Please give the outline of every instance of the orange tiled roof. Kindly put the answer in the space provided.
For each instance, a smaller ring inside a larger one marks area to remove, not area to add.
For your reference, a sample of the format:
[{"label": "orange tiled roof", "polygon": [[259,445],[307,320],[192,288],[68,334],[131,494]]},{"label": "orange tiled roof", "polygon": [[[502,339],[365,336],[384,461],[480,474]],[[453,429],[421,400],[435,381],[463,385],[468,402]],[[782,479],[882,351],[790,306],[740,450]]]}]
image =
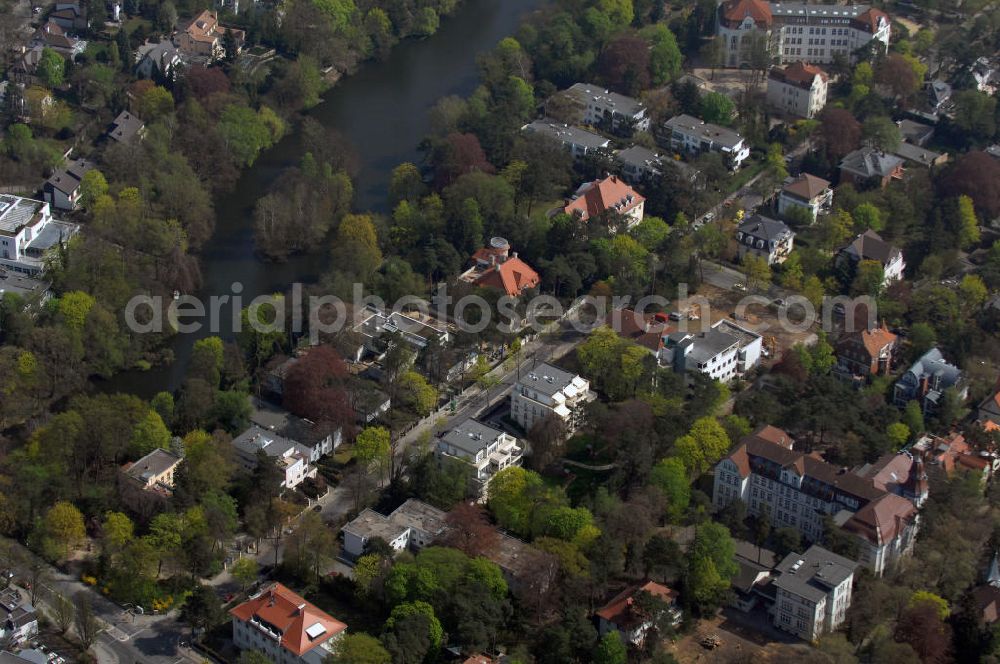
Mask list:
[{"label": "orange tiled roof", "polygon": [[772,13],[769,4],[762,0],[732,0],[723,5],[722,10],[724,19],[729,22],[734,23],[740,23],[748,16],[752,17],[756,23],[762,23],[769,26],[772,22]]},{"label": "orange tiled roof", "polygon": [[512,257],[501,263],[496,265],[482,274],[476,281],[478,285],[496,288],[505,292],[508,296],[515,297],[521,294],[523,290],[537,286],[540,282],[540,278],[537,272],[518,257]]},{"label": "orange tiled roof", "polygon": [[916,514],[916,507],[908,500],[891,492],[884,495],[868,503],[855,513],[844,525],[845,529],[864,537],[874,544],[881,545],[894,539],[912,519]]},{"label": "orange tiled roof", "polygon": [[604,179],[591,182],[581,195],[565,206],[564,211],[571,216],[575,214],[585,221],[612,209],[621,214],[626,213],[645,201],[644,197],[639,194],[627,184],[615,176],[610,176]]},{"label": "orange tiled roof", "polygon": [[854,19],[854,21],[862,24],[873,33],[877,31],[879,21],[882,17],[888,20],[888,15],[879,9],[871,8],[864,12]]},{"label": "orange tiled roof", "polygon": [[633,604],[632,600],[639,592],[644,591],[669,603],[675,601],[678,595],[677,591],[650,580],[641,586],[629,588],[616,596],[607,604],[596,612],[598,616],[618,626],[627,627],[638,622],[638,617],[631,609]]},{"label": "orange tiled roof", "polygon": [[782,429],[769,424],[761,427],[751,435],[755,438],[777,444],[791,450],[794,445],[794,439]]},{"label": "orange tiled roof", "polygon": [[860,332],[862,343],[872,358],[877,357],[882,349],[891,344],[895,343],[898,337],[888,329],[884,326],[870,330],[864,330]]},{"label": "orange tiled roof", "polygon": [[333,618],[280,583],[275,583],[256,596],[230,610],[230,614],[244,622],[248,622],[252,619],[265,624],[268,628],[281,634],[281,646],[299,657],[347,628],[345,624]]}]

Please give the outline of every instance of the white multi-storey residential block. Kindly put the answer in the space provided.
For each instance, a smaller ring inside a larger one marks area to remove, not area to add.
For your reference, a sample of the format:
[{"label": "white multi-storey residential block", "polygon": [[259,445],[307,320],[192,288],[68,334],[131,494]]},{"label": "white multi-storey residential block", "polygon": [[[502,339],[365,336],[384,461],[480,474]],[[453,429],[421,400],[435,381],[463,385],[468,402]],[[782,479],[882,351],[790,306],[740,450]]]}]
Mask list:
[{"label": "white multi-storey residential block", "polygon": [[511,417],[527,432],[536,423],[550,416],[557,418],[562,422],[567,432],[573,430],[582,416],[582,405],[596,396],[590,389],[589,381],[583,378],[548,364],[542,364],[522,374],[513,392],[511,399]]},{"label": "white multi-storey residential block", "polygon": [[488,495],[488,484],[496,473],[510,466],[521,465],[523,451],[515,437],[501,430],[488,426],[470,418],[458,424],[438,439],[436,451],[439,457],[456,459],[468,466],[471,478],[471,487],[474,493],[484,500]]}]

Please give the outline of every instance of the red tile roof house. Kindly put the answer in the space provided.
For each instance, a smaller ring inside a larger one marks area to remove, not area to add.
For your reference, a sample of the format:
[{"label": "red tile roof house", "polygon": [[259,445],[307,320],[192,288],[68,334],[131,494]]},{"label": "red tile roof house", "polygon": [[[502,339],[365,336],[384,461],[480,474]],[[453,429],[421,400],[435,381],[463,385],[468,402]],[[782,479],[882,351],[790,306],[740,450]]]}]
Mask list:
[{"label": "red tile roof house", "polygon": [[634,646],[641,647],[647,632],[654,626],[654,620],[643,611],[641,604],[640,593],[647,593],[667,604],[670,618],[673,626],[680,625],[681,613],[677,606],[678,592],[653,581],[649,581],[644,584],[628,588],[617,595],[595,613],[598,621],[598,630],[601,637],[615,629],[621,634],[623,642]]},{"label": "red tile roof house", "polygon": [[280,583],[274,583],[265,587],[257,594],[231,610],[234,644],[242,650],[259,650],[272,661],[284,664],[323,664],[332,653],[334,646],[347,627]]},{"label": "red tile roof house", "polygon": [[[993,392],[978,405],[976,416],[977,420],[985,429],[990,422],[995,427],[1000,424],[1000,379],[998,379],[997,384]],[[986,430],[990,430],[991,427]]]},{"label": "red tile roof house", "polygon": [[911,449],[924,455],[931,467],[938,468],[948,477],[953,476],[956,470],[963,471],[971,471],[982,476],[982,481],[986,482],[993,473],[998,462],[995,456],[985,452],[976,453],[970,446],[962,434],[954,432],[947,437],[941,437],[930,434],[926,434],[913,444]]},{"label": "red tile roof house", "polygon": [[245,32],[241,29],[224,27],[219,24],[217,13],[205,10],[190,23],[187,28],[177,36],[177,47],[184,55],[208,58],[209,62],[221,58],[225,55],[223,38],[226,32],[232,32],[239,51],[245,40]]},{"label": "red tile roof house", "polygon": [[624,218],[626,228],[632,228],[643,220],[645,198],[632,189],[627,183],[612,175],[601,180],[585,183],[578,188],[573,198],[564,208],[565,213],[586,222],[593,218],[608,215],[618,215]]},{"label": "red tile roof house", "polygon": [[839,526],[859,539],[860,562],[881,576],[891,563],[911,553],[918,528],[917,506],[910,500],[881,488],[871,479],[827,463],[816,455],[796,452],[791,437],[780,429],[767,426],[744,438],[731,454],[715,466],[713,506],[719,510],[737,498],[745,503],[750,514],[757,514],[768,508],[775,527],[791,527],[797,529],[807,540],[822,541],[824,516],[830,515]]},{"label": "red tile roof house", "polygon": [[488,246],[478,249],[472,256],[473,265],[459,277],[460,281],[474,284],[478,286],[495,288],[511,297],[519,297],[525,289],[539,287],[540,278],[537,272],[517,256],[517,252],[511,252],[509,243],[505,238],[492,237]]},{"label": "red tile roof house", "polygon": [[880,327],[860,330],[844,334],[836,344],[837,370],[841,374],[866,377],[871,376],[886,375],[891,371],[893,356],[896,350],[898,337],[887,329],[884,324]]}]

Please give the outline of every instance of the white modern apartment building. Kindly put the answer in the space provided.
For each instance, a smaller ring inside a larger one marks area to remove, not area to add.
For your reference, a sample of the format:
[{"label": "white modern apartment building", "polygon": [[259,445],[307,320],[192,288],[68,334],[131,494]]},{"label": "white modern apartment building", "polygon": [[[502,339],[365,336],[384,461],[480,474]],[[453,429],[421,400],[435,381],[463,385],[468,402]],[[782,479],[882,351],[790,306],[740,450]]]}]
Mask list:
[{"label": "white modern apartment building", "polygon": [[723,40],[725,51],[724,63],[729,67],[739,67],[752,64],[754,50],[764,44],[774,61],[779,64],[802,61],[823,64],[832,63],[835,57],[841,56],[853,62],[859,49],[872,45],[879,51],[885,52],[888,46],[891,30],[889,17],[884,12],[866,5],[836,5],[768,2],[763,0],[727,0],[718,7],[717,35]]},{"label": "white modern apartment building", "polygon": [[488,496],[488,485],[493,476],[500,471],[510,466],[521,465],[523,449],[519,447],[517,438],[503,431],[486,425],[470,418],[458,424],[438,439],[436,450],[438,457],[456,459],[468,466],[471,478],[471,487],[474,494],[485,500]]},{"label": "white modern apartment building", "polygon": [[705,152],[717,152],[723,155],[724,160],[731,169],[737,170],[750,153],[750,149],[744,138],[737,132],[731,129],[703,121],[690,115],[681,114],[666,121],[665,125],[670,148],[691,154],[699,154]]},{"label": "white modern apartment building", "polygon": [[343,527],[344,552],[350,557],[355,559],[364,554],[365,547],[372,538],[380,538],[396,551],[402,551],[406,549],[419,550],[429,545],[444,532],[446,525],[446,513],[430,505],[415,499],[409,499],[387,516],[366,507],[356,518]]},{"label": "white modern apartment building", "polygon": [[807,118],[814,118],[826,105],[829,75],[820,68],[803,62],[795,62],[784,68],[775,67],[769,71],[767,87],[767,102],[771,107],[787,114]]},{"label": "white modern apartment building", "polygon": [[713,505],[718,510],[735,500],[743,500],[750,514],[757,515],[766,509],[774,527],[793,527],[809,541],[822,542],[825,517],[830,516],[835,524],[857,537],[860,547],[860,562],[880,576],[893,561],[911,553],[919,525],[916,505],[910,500],[881,488],[870,478],[846,471],[813,455],[794,451],[792,438],[782,430],[768,426],[743,439],[732,453],[716,465],[714,480]]},{"label": "white modern apartment building", "polygon": [[323,664],[331,658],[335,651],[335,646],[347,628],[346,624],[337,620],[280,583],[274,583],[267,586],[244,602],[230,610],[234,644],[241,650],[255,650],[261,652],[268,660],[277,664]]},{"label": "white modern apartment building", "polygon": [[814,641],[824,634],[835,631],[846,619],[846,610],[850,608],[854,573],[858,564],[814,544],[803,554],[793,552],[787,555],[776,568],[777,575],[773,582],[776,589],[775,603],[772,610],[774,623],[778,628],[791,633],[806,641]]},{"label": "white modern apartment building", "polygon": [[598,134],[566,124],[550,118],[544,118],[522,126],[522,132],[541,134],[561,143],[575,158],[580,158],[595,150],[609,148],[610,140]]},{"label": "white modern apartment building", "polygon": [[79,231],[78,225],[53,219],[49,203],[7,194],[0,194],[0,267],[15,272],[32,276],[39,274],[44,270],[46,254],[60,243],[66,241]]},{"label": "white modern apartment building", "polygon": [[310,464],[311,450],[300,444],[254,424],[231,441],[236,451],[236,458],[243,470],[249,473],[257,467],[258,453],[262,451],[274,460],[284,475],[280,484],[281,488],[293,489],[308,477],[314,477],[318,471]]},{"label": "white modern apartment building", "polygon": [[567,89],[566,93],[582,105],[584,122],[589,125],[604,127],[612,131],[616,131],[630,125],[634,130],[643,131],[649,129],[649,118],[644,105],[634,98],[616,93],[598,85],[582,83],[577,83]]},{"label": "white modern apartment building", "polygon": [[582,406],[597,397],[590,389],[589,381],[578,375],[573,374],[545,363],[523,373],[514,389],[511,399],[511,417],[527,432],[533,425],[549,416],[553,416],[562,421],[567,431],[572,431],[582,416]]},{"label": "white modern apartment building", "polygon": [[721,320],[707,330],[699,333],[675,331],[663,336],[663,343],[658,352],[658,360],[661,365],[670,366],[678,373],[693,372],[701,373],[721,382],[728,382],[743,375],[759,364],[762,348],[762,336],[726,320]]}]

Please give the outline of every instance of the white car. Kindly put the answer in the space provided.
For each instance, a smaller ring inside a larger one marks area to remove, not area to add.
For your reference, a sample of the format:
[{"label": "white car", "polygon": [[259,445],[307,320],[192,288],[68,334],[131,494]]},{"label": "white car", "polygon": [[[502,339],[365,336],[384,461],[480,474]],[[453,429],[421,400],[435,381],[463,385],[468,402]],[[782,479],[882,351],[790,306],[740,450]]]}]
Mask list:
[{"label": "white car", "polygon": [[745,291],[746,289],[746,285],[742,282],[737,282],[733,284],[733,289],[736,290],[741,291]]}]

